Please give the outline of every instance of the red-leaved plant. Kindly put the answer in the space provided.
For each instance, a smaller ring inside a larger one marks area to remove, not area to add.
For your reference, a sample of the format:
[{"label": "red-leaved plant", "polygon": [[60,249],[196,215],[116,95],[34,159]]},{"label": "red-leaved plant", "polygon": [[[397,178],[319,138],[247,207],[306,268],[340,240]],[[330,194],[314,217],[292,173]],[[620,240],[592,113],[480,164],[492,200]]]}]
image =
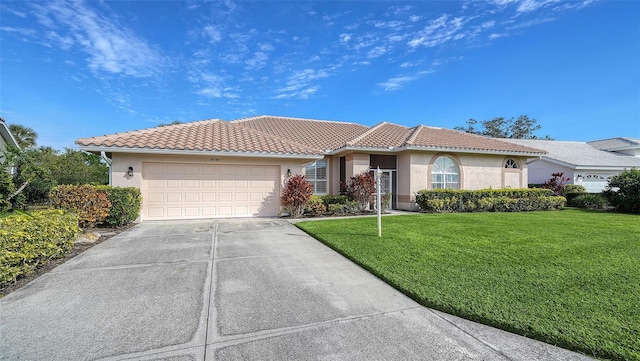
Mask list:
[{"label": "red-leaved plant", "polygon": [[564,172],[558,172],[556,173],[552,173],[552,177],[544,183],[541,187],[543,188],[552,190],[556,196],[564,196],[565,192],[565,186],[570,179],[570,178],[564,176]]},{"label": "red-leaved plant", "polygon": [[303,175],[294,175],[288,178],[281,200],[284,207],[290,216],[297,218],[302,216],[307,203],[313,194],[313,185],[310,184]]},{"label": "red-leaved plant", "polygon": [[376,190],[376,186],[375,179],[372,173],[366,171],[349,178],[346,183],[345,192],[351,199],[357,202],[360,211],[364,211],[368,206],[371,201],[372,196]]}]

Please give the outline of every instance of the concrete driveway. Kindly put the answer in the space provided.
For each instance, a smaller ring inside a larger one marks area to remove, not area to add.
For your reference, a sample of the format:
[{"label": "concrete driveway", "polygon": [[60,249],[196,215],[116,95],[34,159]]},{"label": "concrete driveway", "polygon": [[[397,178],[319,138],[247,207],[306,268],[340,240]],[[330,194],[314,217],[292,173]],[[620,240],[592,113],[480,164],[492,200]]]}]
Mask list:
[{"label": "concrete driveway", "polygon": [[82,360],[95,359],[120,360],[511,360],[589,360],[585,356],[424,308],[285,221],[270,219],[153,222],[143,223],[91,249],[0,300],[0,360]]}]

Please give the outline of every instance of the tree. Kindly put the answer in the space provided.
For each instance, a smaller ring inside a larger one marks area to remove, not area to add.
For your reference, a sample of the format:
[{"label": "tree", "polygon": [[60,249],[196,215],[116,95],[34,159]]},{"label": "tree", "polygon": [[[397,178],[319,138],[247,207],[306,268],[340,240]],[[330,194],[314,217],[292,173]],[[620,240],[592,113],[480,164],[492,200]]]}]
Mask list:
[{"label": "tree", "polygon": [[626,170],[611,178],[608,185],[603,193],[611,205],[620,211],[624,212],[640,214],[640,169],[632,168],[633,169]]},{"label": "tree", "polygon": [[104,185],[108,184],[108,166],[104,163],[99,155],[94,154],[81,151],[70,148],[65,148],[65,152],[57,157],[54,164],[50,168],[57,184],[74,184],[72,185],[89,184]]},{"label": "tree", "polygon": [[10,124],[9,129],[15,138],[17,142],[21,149],[25,149],[33,147],[36,145],[36,141],[39,135],[31,128],[17,124]]},{"label": "tree", "polygon": [[467,121],[466,127],[458,126],[454,128],[456,130],[484,136],[498,138],[523,139],[542,139],[551,140],[552,138],[547,135],[542,138],[538,138],[534,133],[541,128],[536,119],[530,118],[526,115],[522,115],[517,118],[506,119],[500,116],[490,120],[481,121],[482,129],[479,130],[475,127],[478,121],[472,118]]},{"label": "tree", "polygon": [[163,127],[167,126],[183,124],[183,122],[181,121],[176,120],[169,123],[165,123],[163,122],[159,123],[156,127]]}]

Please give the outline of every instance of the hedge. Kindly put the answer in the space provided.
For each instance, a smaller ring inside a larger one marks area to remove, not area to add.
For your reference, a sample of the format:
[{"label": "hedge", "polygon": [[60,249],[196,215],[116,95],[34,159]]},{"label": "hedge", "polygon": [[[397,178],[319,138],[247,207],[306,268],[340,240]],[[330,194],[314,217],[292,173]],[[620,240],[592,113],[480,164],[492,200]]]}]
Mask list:
[{"label": "hedge", "polygon": [[134,187],[118,188],[107,186],[98,186],[97,190],[106,193],[108,199],[111,204],[108,215],[104,220],[105,223],[111,226],[122,226],[127,225],[133,222],[138,218],[142,200],[140,190]]},{"label": "hedge", "polygon": [[104,192],[98,190],[97,186],[87,185],[60,185],[53,188],[50,192],[49,198],[52,205],[56,208],[69,210],[73,210],[78,214],[80,227],[91,227],[105,220],[108,215],[111,204],[107,196]]},{"label": "hedge", "polygon": [[510,212],[545,210],[552,210],[562,208],[566,202],[565,197],[553,196],[552,190],[535,188],[531,189],[490,189],[473,191],[441,189],[419,191],[416,195],[416,202],[423,212],[478,212],[487,211]]},{"label": "hedge", "polygon": [[76,237],[79,231],[77,215],[60,210],[45,210],[29,213],[12,214],[0,219],[0,284],[6,284],[14,282],[20,276],[30,273],[40,265],[45,263],[49,260],[62,257],[72,249]]}]

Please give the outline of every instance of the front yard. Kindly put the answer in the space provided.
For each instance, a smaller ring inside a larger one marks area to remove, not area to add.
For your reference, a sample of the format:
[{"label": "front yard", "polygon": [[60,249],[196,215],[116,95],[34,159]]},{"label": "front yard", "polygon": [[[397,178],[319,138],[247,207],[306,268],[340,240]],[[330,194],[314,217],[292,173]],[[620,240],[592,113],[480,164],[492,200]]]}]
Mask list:
[{"label": "front yard", "polygon": [[425,306],[598,357],[623,360],[640,360],[640,216],[568,209],[550,212],[425,214],[387,217],[383,218],[383,238],[377,238],[376,218],[341,219],[298,223],[297,226],[343,254]]}]

